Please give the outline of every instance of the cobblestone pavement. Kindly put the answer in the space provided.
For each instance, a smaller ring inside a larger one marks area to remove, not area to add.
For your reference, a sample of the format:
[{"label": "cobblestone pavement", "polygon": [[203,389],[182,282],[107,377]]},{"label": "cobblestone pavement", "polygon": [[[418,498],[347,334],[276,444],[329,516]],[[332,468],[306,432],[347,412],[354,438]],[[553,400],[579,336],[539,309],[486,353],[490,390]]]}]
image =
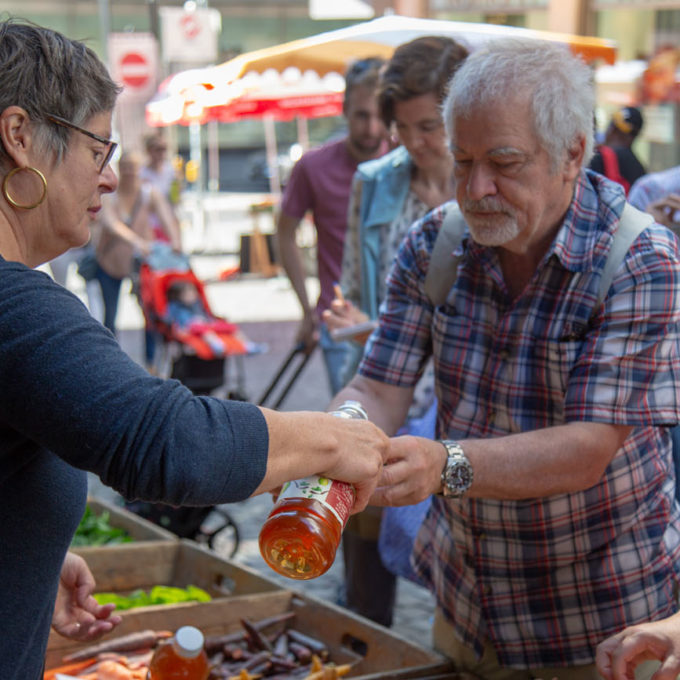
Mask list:
[{"label": "cobblestone pavement", "polygon": [[[228,282],[215,282],[221,271],[239,263],[234,251],[238,246],[238,235],[249,230],[252,225],[246,207],[253,197],[229,196],[213,212],[212,221],[207,219],[203,234],[189,234],[187,241],[202,244],[202,248],[192,247],[191,267],[201,279],[213,282],[207,285],[208,297],[214,312],[236,322],[250,339],[267,345],[267,352],[244,359],[242,365],[242,386],[249,401],[257,403],[293,346],[300,311],[294,294],[285,276],[269,278],[246,277]],[[288,587],[334,603],[342,589],[343,577],[341,548],[332,569],[315,580],[294,582],[279,576],[269,569],[259,554],[257,539],[260,528],[272,505],[270,497],[266,495],[224,507],[235,521],[242,539],[234,560],[247,565]],[[434,605],[432,596],[427,590],[403,579],[399,579],[393,631],[425,647],[431,647],[431,628]],[[280,407],[284,410],[323,410],[331,397],[320,352],[316,351]],[[135,360],[141,361],[143,342],[143,319],[135,299],[125,289],[122,294],[118,321],[120,346]],[[237,385],[238,363],[228,359],[225,385],[218,397]],[[114,493],[92,478],[90,492],[112,500],[116,498]],[[69,288],[84,298],[83,283],[72,270],[68,283]],[[312,276],[307,282],[311,300],[316,296],[316,280]]]}]

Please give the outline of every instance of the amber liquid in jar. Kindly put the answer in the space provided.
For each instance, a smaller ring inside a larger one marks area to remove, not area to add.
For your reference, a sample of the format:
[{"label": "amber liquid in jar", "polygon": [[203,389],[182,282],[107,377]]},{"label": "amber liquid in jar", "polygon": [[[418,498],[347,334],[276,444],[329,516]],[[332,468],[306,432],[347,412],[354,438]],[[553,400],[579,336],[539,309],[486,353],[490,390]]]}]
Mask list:
[{"label": "amber liquid in jar", "polygon": [[[276,572],[293,579],[304,580],[315,578],[326,572],[333,563],[343,530],[354,502],[354,490],[353,485],[318,476],[311,476],[285,484],[278,500],[262,527],[259,538],[260,551],[267,564]],[[361,405],[356,402],[346,402],[333,415],[344,418],[368,419]]]},{"label": "amber liquid in jar", "polygon": [[[203,636],[197,629],[190,627],[184,627],[178,630],[175,638],[157,648],[150,662],[147,675],[147,680],[206,680],[210,672],[210,666],[206,653],[203,648]],[[183,640],[188,640],[193,648],[182,646]],[[200,650],[197,652],[198,636],[200,636]],[[190,628],[191,631],[185,632]]]},{"label": "amber liquid in jar", "polygon": [[315,578],[326,572],[333,563],[342,533],[343,525],[333,513],[320,502],[309,498],[293,497],[279,501],[264,524],[259,537],[260,552],[267,563],[274,571],[294,579],[303,580]]}]

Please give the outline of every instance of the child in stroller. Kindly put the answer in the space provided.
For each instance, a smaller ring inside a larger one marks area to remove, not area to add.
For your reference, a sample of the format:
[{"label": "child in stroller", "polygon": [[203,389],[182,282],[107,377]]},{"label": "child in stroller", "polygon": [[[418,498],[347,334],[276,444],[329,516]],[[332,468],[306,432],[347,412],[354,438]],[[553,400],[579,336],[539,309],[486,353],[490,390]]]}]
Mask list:
[{"label": "child in stroller", "polygon": [[[197,287],[191,280],[181,279],[175,279],[167,288],[167,320],[176,330],[190,335],[203,341],[215,357],[222,357],[234,346],[228,341],[232,336],[237,335],[237,327],[223,319],[214,317],[206,310]],[[244,338],[240,338],[247,351],[250,343]],[[204,347],[199,347],[196,352],[205,353]]]},{"label": "child in stroller", "polygon": [[226,358],[233,357],[236,367],[236,387],[226,396],[244,400],[244,374],[242,362],[244,356],[264,351],[264,347],[248,340],[236,324],[230,323],[212,313],[203,284],[190,268],[188,257],[162,248],[154,247],[150,256],[139,267],[139,295],[147,329],[155,333],[160,342],[154,364],[158,374],[178,379],[197,394],[209,394],[224,384],[226,376]]}]

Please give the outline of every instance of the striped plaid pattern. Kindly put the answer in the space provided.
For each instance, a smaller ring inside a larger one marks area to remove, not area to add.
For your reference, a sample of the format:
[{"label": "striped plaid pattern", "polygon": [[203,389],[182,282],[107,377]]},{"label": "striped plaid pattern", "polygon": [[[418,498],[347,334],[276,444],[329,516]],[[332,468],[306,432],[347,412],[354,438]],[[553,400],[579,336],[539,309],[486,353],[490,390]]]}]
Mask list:
[{"label": "striped plaid pattern", "polygon": [[423,285],[431,250],[446,207],[435,210],[411,228],[390,273],[380,328],[372,337],[359,373],[373,379],[401,386],[415,385],[428,355],[434,354],[440,410],[438,417],[439,436],[457,439],[501,436],[580,420],[629,424],[635,428],[596,486],[578,493],[521,501],[436,499],[415,546],[415,563],[462,640],[481,654],[483,640],[490,638],[503,665],[520,668],[592,663],[597,642],[630,624],[669,615],[675,608],[676,562],[680,556],[679,509],[673,502],[674,484],[669,431],[664,427],[680,421],[679,384],[680,255],[674,235],[658,224],[646,230],[636,241],[616,275],[608,297],[592,319],[602,269],[624,201],[622,192],[611,182],[585,172],[577,181],[573,203],[555,240],[524,292],[513,301],[507,297],[495,251],[465,239],[456,283],[445,304],[434,310],[425,296]]}]

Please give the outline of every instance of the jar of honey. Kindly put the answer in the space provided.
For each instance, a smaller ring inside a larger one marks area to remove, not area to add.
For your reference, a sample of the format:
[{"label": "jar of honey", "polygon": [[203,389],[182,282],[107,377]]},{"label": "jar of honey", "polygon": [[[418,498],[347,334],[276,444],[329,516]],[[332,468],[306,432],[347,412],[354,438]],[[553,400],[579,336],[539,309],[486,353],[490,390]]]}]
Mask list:
[{"label": "jar of honey", "polygon": [[[260,552],[268,565],[276,572],[293,579],[304,580],[315,578],[326,572],[333,563],[341,537],[355,499],[354,487],[350,484],[318,476],[312,476],[290,482],[283,486],[276,503],[263,525],[259,537]],[[347,401],[331,414],[337,417],[367,419],[367,414],[358,402]]]}]

